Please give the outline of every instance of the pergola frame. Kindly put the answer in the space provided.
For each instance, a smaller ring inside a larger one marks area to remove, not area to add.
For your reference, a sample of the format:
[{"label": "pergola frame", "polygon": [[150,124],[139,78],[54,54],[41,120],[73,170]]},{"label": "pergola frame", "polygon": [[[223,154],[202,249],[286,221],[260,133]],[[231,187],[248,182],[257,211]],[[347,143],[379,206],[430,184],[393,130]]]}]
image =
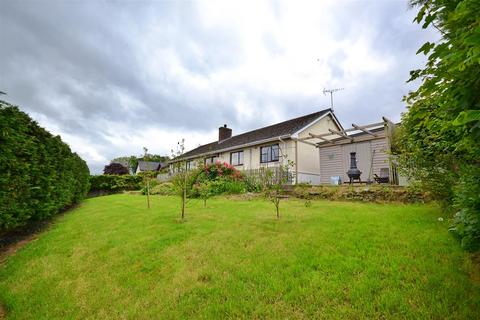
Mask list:
[{"label": "pergola frame", "polygon": [[[365,125],[358,125],[352,122],[352,128],[347,129],[338,131],[339,130],[327,129],[330,131],[328,133],[318,134],[309,133],[309,136],[301,138],[293,139],[296,141],[316,146],[317,147],[321,144],[329,143],[330,144],[336,144],[338,138],[342,138],[349,139],[351,143],[355,141],[355,137],[350,136],[347,134],[356,131],[360,131],[372,136],[376,138],[380,135],[370,130],[376,128],[383,125],[385,129],[389,125],[394,123],[384,117],[382,117],[383,121],[381,122],[373,123]],[[316,138],[323,141],[315,143],[307,140],[311,140]]]}]

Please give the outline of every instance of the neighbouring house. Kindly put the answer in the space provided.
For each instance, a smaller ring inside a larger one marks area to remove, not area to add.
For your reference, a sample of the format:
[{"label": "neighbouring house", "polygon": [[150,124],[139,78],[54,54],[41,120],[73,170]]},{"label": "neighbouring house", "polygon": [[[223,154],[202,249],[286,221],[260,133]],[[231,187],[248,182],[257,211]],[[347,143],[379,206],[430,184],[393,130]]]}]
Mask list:
[{"label": "neighbouring house", "polygon": [[166,165],[165,163],[159,162],[148,161],[138,160],[138,163],[135,174],[136,173],[137,174],[141,172],[152,171],[159,171],[165,167]]},{"label": "neighbouring house", "polygon": [[399,180],[395,167],[392,163],[390,155],[390,145],[391,133],[396,125],[386,119],[382,122],[361,126],[353,124],[353,128],[344,129],[336,117],[332,109],[327,109],[237,135],[232,135],[232,129],[225,125],[219,128],[218,140],[198,147],[185,153],[180,157],[176,158],[171,162],[185,161],[187,169],[191,169],[200,164],[208,164],[218,162],[226,162],[243,171],[250,171],[268,167],[276,167],[280,164],[285,164],[290,160],[294,162],[292,183],[331,184],[333,178],[338,178],[342,181],[349,181],[347,174],[351,161],[351,153],[355,151],[356,163],[361,173],[360,180],[364,182],[369,181],[385,182],[397,184]]}]

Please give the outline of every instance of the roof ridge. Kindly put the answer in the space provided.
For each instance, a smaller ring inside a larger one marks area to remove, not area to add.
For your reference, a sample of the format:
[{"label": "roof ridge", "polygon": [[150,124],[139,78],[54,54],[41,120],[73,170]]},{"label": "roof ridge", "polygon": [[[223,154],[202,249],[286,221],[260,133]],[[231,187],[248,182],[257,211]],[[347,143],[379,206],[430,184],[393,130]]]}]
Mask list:
[{"label": "roof ridge", "polygon": [[[241,133],[220,141],[215,141],[204,144],[186,152],[182,156],[190,157],[196,154],[200,154],[222,150],[218,148],[224,146],[229,148],[244,144],[239,141],[231,141],[234,140],[241,140],[246,138],[248,139],[250,135],[254,135],[256,134],[260,136],[266,131],[272,128],[272,135],[266,138],[271,138],[276,136],[294,134],[292,130],[296,131],[309,124],[319,117],[324,115],[332,111],[331,107],[301,116],[289,119],[276,123]],[[251,142],[259,141],[265,138],[265,133],[262,137],[250,137]],[[297,122],[301,122],[301,127]],[[199,150],[207,148],[210,147],[206,150]]]},{"label": "roof ridge", "polygon": [[308,114],[301,116],[276,123],[262,127],[258,128],[248,131],[235,135],[232,136],[226,139],[219,141],[214,141],[209,143],[203,144],[206,145],[217,142],[220,143],[229,139],[254,132],[258,130],[262,130],[271,127],[283,124],[284,123],[297,120],[315,115],[315,114],[319,114],[319,115],[330,109],[331,112],[331,108],[327,108],[319,111]]}]

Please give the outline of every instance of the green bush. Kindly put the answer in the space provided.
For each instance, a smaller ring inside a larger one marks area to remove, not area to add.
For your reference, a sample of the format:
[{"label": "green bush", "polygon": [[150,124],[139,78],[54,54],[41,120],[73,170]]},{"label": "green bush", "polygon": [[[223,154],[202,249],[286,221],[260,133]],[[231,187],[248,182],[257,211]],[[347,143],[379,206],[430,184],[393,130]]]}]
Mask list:
[{"label": "green bush", "polygon": [[231,194],[235,194],[242,193],[247,191],[247,186],[245,182],[245,176],[234,167],[226,163],[217,162],[217,163],[204,166],[191,173],[190,178],[188,182],[191,187],[189,189],[189,197],[201,197],[201,190],[200,186],[206,185],[208,187],[210,195]]},{"label": "green bush", "polygon": [[173,185],[171,182],[163,182],[151,188],[150,193],[150,194],[155,195],[176,195]]},{"label": "green bush", "polygon": [[104,191],[105,192],[116,192],[132,190],[138,190],[142,188],[142,182],[143,178],[141,176],[123,175],[94,175],[90,177],[90,192]]},{"label": "green bush", "polygon": [[[470,167],[467,173],[462,174],[459,183],[454,189],[456,195],[453,207],[458,210],[454,217],[454,224],[450,230],[461,240],[462,247],[472,251],[480,250],[480,168],[472,168]],[[462,168],[462,170],[466,170],[468,168]]]},{"label": "green bush", "polygon": [[434,42],[425,42],[416,53],[425,55],[427,61],[423,69],[411,70],[409,82],[416,81],[420,83],[418,89],[409,93],[405,98],[407,105],[407,112],[402,115],[402,130],[400,138],[396,141],[394,150],[399,153],[399,163],[406,176],[419,182],[425,190],[429,191],[439,200],[449,212],[457,211],[452,229],[461,239],[462,247],[473,251],[480,248],[480,194],[479,189],[480,173],[480,80],[480,26],[479,22],[480,2],[476,0],[412,0],[411,4],[419,7],[418,15],[414,20],[425,28],[432,26],[438,30],[439,38]]},{"label": "green bush", "polygon": [[25,113],[16,107],[0,100],[0,211],[0,233],[24,225],[29,221],[44,219],[77,202],[84,197],[89,187],[89,170],[85,162],[64,143],[59,136],[54,136],[42,128]]}]

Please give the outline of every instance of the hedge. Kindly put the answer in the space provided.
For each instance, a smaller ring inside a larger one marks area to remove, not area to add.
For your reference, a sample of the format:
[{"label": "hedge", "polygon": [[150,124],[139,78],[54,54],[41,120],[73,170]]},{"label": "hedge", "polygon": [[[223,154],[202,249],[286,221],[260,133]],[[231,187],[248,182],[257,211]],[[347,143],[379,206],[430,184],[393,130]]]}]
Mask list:
[{"label": "hedge", "polygon": [[90,193],[99,193],[97,192],[113,193],[123,191],[134,190],[138,190],[142,188],[143,177],[138,175],[135,176],[131,175],[94,175],[90,177]]},{"label": "hedge", "polygon": [[54,136],[42,128],[25,113],[21,111],[17,107],[0,100],[0,144],[1,148],[0,157],[0,233],[23,225],[32,220],[42,220],[77,202],[84,197],[89,187],[89,170],[86,163],[76,153],[72,153],[68,145],[61,141],[60,136]]}]

